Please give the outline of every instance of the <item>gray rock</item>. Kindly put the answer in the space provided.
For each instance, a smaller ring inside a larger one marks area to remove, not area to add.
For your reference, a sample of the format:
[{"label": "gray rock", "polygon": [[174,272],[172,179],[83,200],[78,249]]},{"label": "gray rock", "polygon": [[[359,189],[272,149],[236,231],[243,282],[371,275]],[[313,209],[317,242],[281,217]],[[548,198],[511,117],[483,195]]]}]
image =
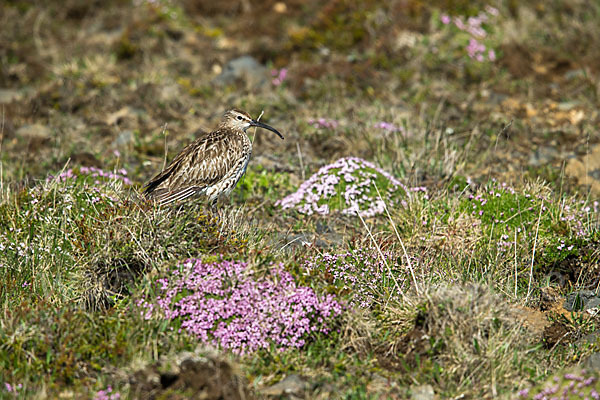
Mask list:
[{"label": "gray rock", "polygon": [[22,93],[18,90],[10,89],[0,89],[0,104],[9,104],[13,102],[14,101],[19,101],[23,97]]},{"label": "gray rock", "polygon": [[274,396],[291,395],[299,397],[303,397],[303,393],[307,390],[308,386],[307,382],[303,378],[296,374],[293,374],[288,376],[281,381],[276,384],[266,388],[261,391],[263,395],[270,396]]},{"label": "gray rock", "polygon": [[585,367],[586,368],[591,370],[600,371],[600,353],[596,352],[596,353],[591,354],[584,363]]},{"label": "gray rock", "polygon": [[332,229],[324,222],[319,220],[316,224],[316,233],[319,234],[323,234],[327,233],[332,232]]},{"label": "gray rock", "polygon": [[411,387],[411,400],[433,400],[435,397],[435,393],[433,387],[427,384],[425,385],[415,386]]},{"label": "gray rock", "polygon": [[567,71],[564,75],[565,79],[570,80],[577,78],[580,78],[585,77],[586,73],[584,69],[574,69]]},{"label": "gray rock", "polygon": [[598,308],[600,305],[600,299],[599,297],[595,297],[590,299],[589,299],[587,303],[585,305],[585,309],[587,310],[595,308]]},{"label": "gray rock", "polygon": [[243,82],[250,87],[256,87],[264,85],[268,82],[268,73],[267,68],[258,62],[257,60],[250,56],[242,56],[228,62],[225,66],[221,74],[216,77],[213,82],[219,85],[228,85],[233,84],[239,81]]},{"label": "gray rock", "polygon": [[600,181],[600,168],[588,172],[588,176],[589,176],[596,180],[596,181]]},{"label": "gray rock", "polygon": [[555,147],[547,146],[541,146],[536,149],[534,153],[530,155],[529,162],[530,166],[539,166],[547,164],[551,162],[555,159],[559,157],[559,151]]},{"label": "gray rock", "polygon": [[494,104],[498,105],[508,98],[508,95],[501,93],[492,91],[489,96],[488,103]]},{"label": "gray rock", "polygon": [[309,246],[313,244],[313,239],[310,235],[306,234],[291,234],[282,236],[282,240],[284,243],[281,249],[289,248],[288,250],[303,246]]},{"label": "gray rock", "polygon": [[123,147],[133,143],[135,141],[135,137],[133,131],[129,130],[124,130],[126,131],[121,132],[117,138],[115,140],[113,144],[117,147]]},{"label": "gray rock", "polygon": [[39,124],[32,124],[30,125],[25,125],[20,128],[16,131],[16,135],[24,138],[35,139],[39,139],[41,140],[48,139],[52,136],[52,132],[50,128],[46,126]]},{"label": "gray rock", "polygon": [[582,345],[592,345],[596,343],[600,337],[600,330],[597,330],[588,334],[587,334],[578,340],[577,341],[576,343]]},{"label": "gray rock", "polygon": [[582,290],[575,292],[571,293],[566,296],[566,300],[563,307],[568,311],[583,311],[600,306],[600,297],[595,291],[591,290]]}]

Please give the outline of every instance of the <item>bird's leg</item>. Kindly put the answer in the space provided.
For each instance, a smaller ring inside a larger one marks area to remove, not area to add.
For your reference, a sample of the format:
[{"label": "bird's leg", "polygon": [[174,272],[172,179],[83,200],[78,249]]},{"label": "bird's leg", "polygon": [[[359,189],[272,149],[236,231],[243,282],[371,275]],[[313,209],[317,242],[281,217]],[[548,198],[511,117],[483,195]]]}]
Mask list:
[{"label": "bird's leg", "polygon": [[220,220],[220,215],[217,205],[218,198],[213,199],[215,200],[210,201],[209,205],[209,209],[212,216],[213,217],[217,216],[217,220]]}]

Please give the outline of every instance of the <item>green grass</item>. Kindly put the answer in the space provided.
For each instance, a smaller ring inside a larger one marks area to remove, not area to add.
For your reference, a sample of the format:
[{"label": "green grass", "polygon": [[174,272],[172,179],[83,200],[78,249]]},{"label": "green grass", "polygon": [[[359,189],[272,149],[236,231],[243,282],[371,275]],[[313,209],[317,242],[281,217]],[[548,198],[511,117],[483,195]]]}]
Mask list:
[{"label": "green grass", "polygon": [[236,187],[234,194],[236,202],[262,202],[266,200],[273,203],[280,198],[282,192],[286,191],[290,186],[290,182],[289,175],[281,172],[272,172],[267,170],[260,166],[250,165],[248,169]]}]

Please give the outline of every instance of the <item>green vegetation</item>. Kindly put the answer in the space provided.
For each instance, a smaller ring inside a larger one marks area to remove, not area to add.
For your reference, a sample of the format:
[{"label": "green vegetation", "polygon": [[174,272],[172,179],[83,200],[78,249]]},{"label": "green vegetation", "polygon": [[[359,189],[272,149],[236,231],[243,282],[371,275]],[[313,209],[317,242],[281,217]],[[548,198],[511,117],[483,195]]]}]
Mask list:
[{"label": "green vegetation", "polygon": [[[599,375],[586,369],[589,357],[598,352],[598,315],[581,308],[585,296],[594,296],[599,286],[600,183],[593,154],[598,154],[600,6],[594,2],[500,3],[395,1],[169,1],[47,2],[37,5],[17,0],[4,3],[0,15],[0,380],[0,398],[208,398],[410,398],[415,392],[432,389],[437,398],[529,398],[566,389],[596,398]],[[250,130],[254,156],[235,190],[212,211],[200,200],[161,209],[139,197],[140,187],[201,130],[213,129],[223,110],[240,107],[283,132],[284,141]],[[220,82],[228,61],[247,53],[266,67]],[[573,312],[563,309],[564,296],[578,291]]]}]

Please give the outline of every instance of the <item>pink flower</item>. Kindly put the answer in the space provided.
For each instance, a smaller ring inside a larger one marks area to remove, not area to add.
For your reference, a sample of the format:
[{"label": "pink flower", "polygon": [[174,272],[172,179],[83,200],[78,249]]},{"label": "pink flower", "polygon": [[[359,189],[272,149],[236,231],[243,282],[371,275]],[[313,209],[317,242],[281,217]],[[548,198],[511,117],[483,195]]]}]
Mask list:
[{"label": "pink flower", "polygon": [[477,59],[479,61],[483,61],[483,58],[482,54],[485,50],[486,49],[485,45],[473,38],[472,37],[469,41],[469,45],[467,47],[467,52],[469,56],[469,57]]},{"label": "pink flower", "polygon": [[458,29],[463,30],[465,30],[466,27],[461,17],[455,17],[454,20],[455,25]]},{"label": "pink flower", "polygon": [[9,393],[12,392],[16,393],[17,391],[18,390],[22,388],[23,386],[21,383],[17,385],[14,385],[14,386],[8,383],[5,383],[5,387],[6,389]]},{"label": "pink flower", "polygon": [[317,119],[310,119],[309,118],[308,123],[314,127],[327,129],[331,129],[332,130],[337,128],[339,124],[338,121],[337,121],[333,119],[319,118]]},{"label": "pink flower", "polygon": [[390,123],[383,121],[376,124],[375,125],[377,128],[385,130],[389,132],[402,132],[404,129],[393,124],[394,123]]},{"label": "pink flower", "polygon": [[496,8],[488,5],[488,6],[485,7],[486,12],[491,15],[494,16],[498,16],[499,14],[499,10]]},{"label": "pink flower", "polygon": [[[258,276],[246,270],[247,264],[233,261],[223,261],[212,263],[204,263],[198,259],[189,259],[172,271],[168,279],[162,278],[157,281],[158,296],[156,303],[165,319],[181,321],[181,328],[204,342],[230,349],[238,353],[244,353],[275,344],[278,348],[301,347],[306,343],[306,336],[314,332],[327,333],[329,320],[341,314],[342,307],[331,294],[320,297],[310,288],[296,285],[292,275],[283,269],[282,264],[272,269],[270,276]],[[152,308],[146,300],[136,302],[144,318]]]},{"label": "pink flower", "polygon": [[287,68],[283,68],[279,70],[275,69],[271,71],[271,75],[275,78],[272,81],[273,85],[277,86],[281,85],[286,78],[287,76],[287,72],[288,72]]},{"label": "pink flower", "polygon": [[441,17],[441,21],[444,25],[448,25],[451,21],[451,17],[446,14],[442,14]]},{"label": "pink flower", "polygon": [[101,390],[97,392],[95,398],[94,396],[94,400],[119,400],[121,396],[118,392],[113,393],[112,389],[113,388],[109,385],[106,390]]}]

